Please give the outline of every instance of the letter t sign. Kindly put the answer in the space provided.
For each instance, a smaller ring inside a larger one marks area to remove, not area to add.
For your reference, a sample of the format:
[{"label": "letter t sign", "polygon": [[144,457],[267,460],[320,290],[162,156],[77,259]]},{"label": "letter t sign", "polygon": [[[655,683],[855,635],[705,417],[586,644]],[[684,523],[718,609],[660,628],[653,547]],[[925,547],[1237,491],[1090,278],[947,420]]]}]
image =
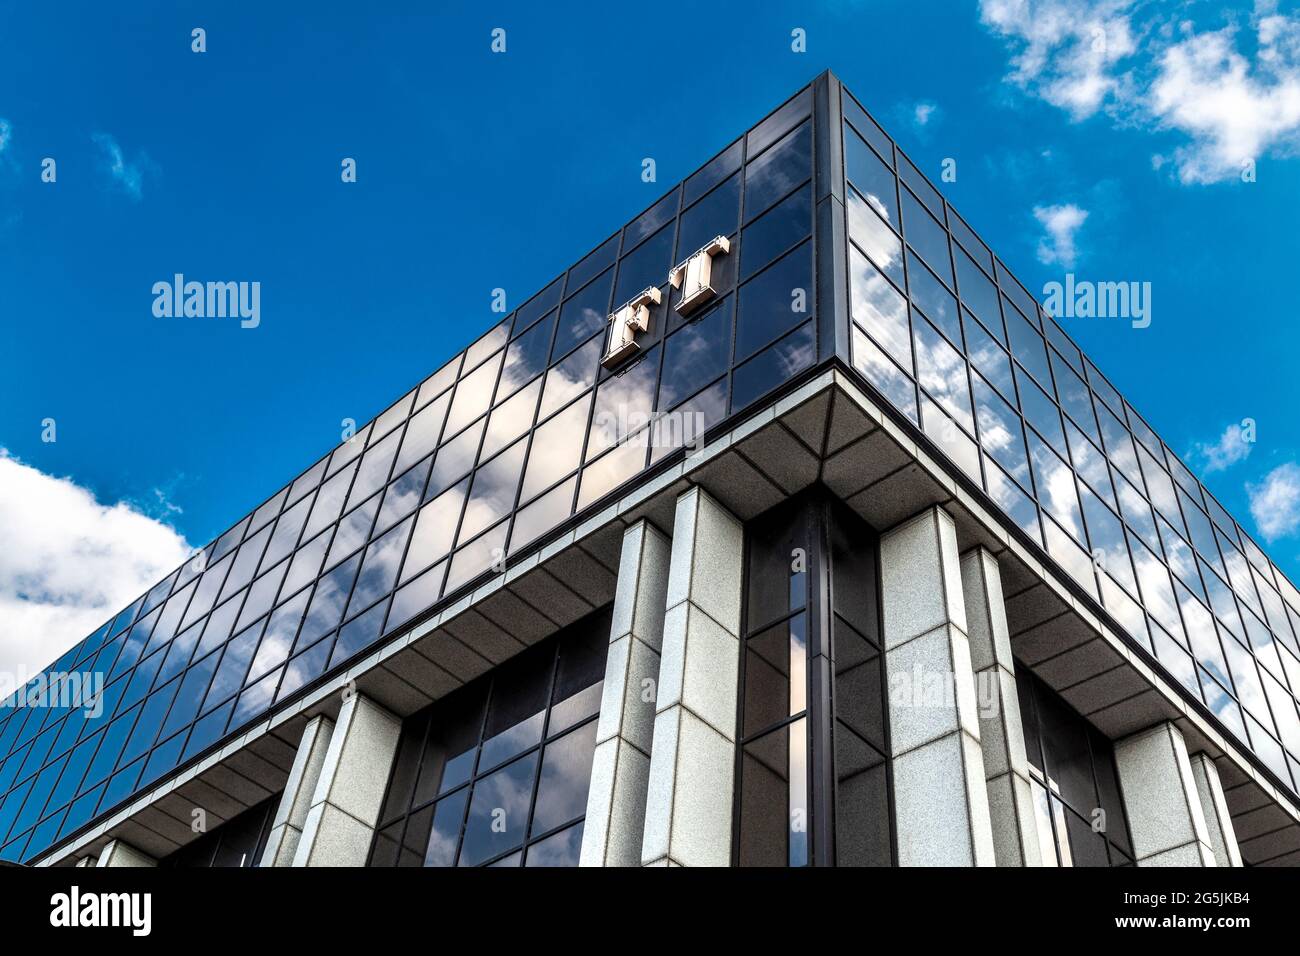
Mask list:
[{"label": "letter t sign", "polygon": [[672,286],[681,290],[682,294],[675,307],[679,314],[686,316],[715,297],[716,291],[711,284],[711,271],[713,256],[729,252],[729,240],[720,234],[669,272],[669,280]]}]

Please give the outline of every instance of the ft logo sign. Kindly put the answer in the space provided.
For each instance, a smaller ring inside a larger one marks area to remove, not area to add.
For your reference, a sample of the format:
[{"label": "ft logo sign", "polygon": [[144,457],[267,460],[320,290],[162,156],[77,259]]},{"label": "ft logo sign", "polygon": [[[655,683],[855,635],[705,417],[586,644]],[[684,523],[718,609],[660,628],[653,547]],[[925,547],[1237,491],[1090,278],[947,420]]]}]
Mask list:
[{"label": "ft logo sign", "polygon": [[[714,298],[717,291],[711,286],[713,257],[729,252],[729,240],[724,236],[717,236],[682,262],[670,270],[668,278],[672,287],[682,291],[675,307],[679,314],[686,317]],[[640,349],[635,335],[649,330],[650,306],[660,304],[661,294],[658,287],[650,286],[640,292],[608,317],[610,327],[607,348],[601,364],[610,369],[633,355]]]}]

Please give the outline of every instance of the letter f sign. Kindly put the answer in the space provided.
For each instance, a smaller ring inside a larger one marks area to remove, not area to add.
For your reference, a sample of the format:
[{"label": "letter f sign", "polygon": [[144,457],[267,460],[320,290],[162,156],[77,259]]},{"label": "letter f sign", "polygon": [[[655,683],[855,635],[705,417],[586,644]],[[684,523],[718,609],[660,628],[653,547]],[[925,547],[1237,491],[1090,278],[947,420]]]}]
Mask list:
[{"label": "letter f sign", "polygon": [[[680,315],[687,316],[716,297],[716,291],[712,286],[711,266],[714,255],[729,253],[729,240],[720,234],[670,271],[668,279],[672,287],[681,290],[681,296],[674,307]],[[607,348],[601,363],[607,368],[613,367],[638,351],[639,347],[635,339],[636,333],[648,331],[650,317],[649,306],[661,303],[661,295],[658,287],[648,287],[609,316],[610,328]]]},{"label": "letter f sign", "polygon": [[649,327],[649,306],[660,304],[661,294],[658,288],[652,286],[645,289],[609,316],[610,327],[606,352],[601,363],[607,368],[613,367],[640,349],[635,337],[636,333],[647,331]]}]

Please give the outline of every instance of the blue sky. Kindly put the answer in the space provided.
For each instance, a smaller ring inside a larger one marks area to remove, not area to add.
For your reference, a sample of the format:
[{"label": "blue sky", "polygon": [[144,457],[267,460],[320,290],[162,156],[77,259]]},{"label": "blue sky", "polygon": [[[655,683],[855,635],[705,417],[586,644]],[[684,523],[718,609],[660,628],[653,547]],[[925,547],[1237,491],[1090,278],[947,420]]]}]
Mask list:
[{"label": "blue sky", "polygon": [[[10,620],[0,640],[43,661],[147,585],[190,546],[205,543],[338,441],[341,419],[367,420],[490,324],[494,287],[516,305],[822,69],[834,69],[936,182],[945,158],[957,161],[946,195],[1033,291],[1071,271],[1082,279],[1151,282],[1152,325],[1140,330],[1121,320],[1067,319],[1064,327],[1291,575],[1300,580],[1300,422],[1293,225],[1300,211],[1300,17],[1291,6],[1072,0],[932,0],[748,4],[712,1],[662,5],[312,4],[308,15],[258,3],[10,4],[0,11],[0,440],[9,491],[0,490],[0,617]],[[154,318],[152,284],[180,272],[193,279],[261,282],[261,324]],[[340,182],[342,158],[356,158],[357,183]],[[641,181],[641,159],[656,159],[658,183]],[[491,30],[506,30],[506,53],[491,53]],[[1231,431],[1246,418],[1255,422],[1253,444]],[[192,28],[206,29],[206,53],[191,51]],[[56,182],[41,182],[44,158],[56,160]],[[793,29],[806,31],[806,53],[791,50]],[[58,509],[58,522],[32,519],[40,507]],[[42,441],[44,419],[54,419],[57,441]]]}]

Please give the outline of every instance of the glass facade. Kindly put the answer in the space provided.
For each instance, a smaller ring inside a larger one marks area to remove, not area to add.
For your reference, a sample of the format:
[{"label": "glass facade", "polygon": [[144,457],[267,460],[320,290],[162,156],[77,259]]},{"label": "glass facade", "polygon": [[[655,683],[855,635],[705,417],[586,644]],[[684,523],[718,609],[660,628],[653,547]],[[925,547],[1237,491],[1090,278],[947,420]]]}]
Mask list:
[{"label": "glass facade", "polygon": [[783,504],[747,525],[743,652],[740,679],[735,861],[739,866],[889,865],[892,857],[883,658],[881,654],[874,533],[854,513],[819,493],[810,493]]},{"label": "glass facade", "polygon": [[370,857],[370,866],[576,866],[580,850],[610,629],[609,609],[596,612],[406,720]]},{"label": "glass facade", "polygon": [[[0,707],[0,860],[31,861],[456,597],[540,546],[655,468],[683,455],[682,445],[826,363],[842,361],[942,450],[1028,538],[1049,555],[1285,785],[1295,790],[1300,772],[1300,595],[1059,328],[852,97],[824,79],[796,94],[464,350],[56,661],[50,686],[24,688],[25,705]],[[612,369],[601,366],[610,313],[648,287],[660,289],[634,358]],[[721,235],[730,249],[712,261],[713,301],[684,318],[668,270]],[[60,691],[81,673],[103,678],[90,707],[62,702]],[[825,244],[827,197],[843,193],[845,245]],[[814,775],[807,797],[814,820],[827,785]],[[848,316],[819,299],[829,288],[846,299]]]},{"label": "glass facade", "polygon": [[275,816],[282,794],[277,793],[194,840],[180,849],[158,861],[158,867],[185,868],[251,868],[259,865],[273,826]]},{"label": "glass facade", "polygon": [[1017,667],[1016,680],[1030,774],[1038,836],[1043,866],[1131,866],[1133,855],[1111,742],[1072,709],[1044,683],[1025,668]]},{"label": "glass facade", "polygon": [[1300,638],[1300,593],[1054,322],[846,90],[842,98],[852,366],[925,435],[1036,545],[1041,548],[1192,696],[1294,793],[1300,788]]},{"label": "glass facade", "polygon": [[[0,709],[0,859],[28,861],[403,627],[487,573],[540,544],[548,532],[600,501],[691,439],[675,423],[686,419],[708,429],[816,363],[812,188],[814,124],[810,86],[741,137],[466,349],[57,661],[50,672],[100,672],[106,685],[97,717],[73,708]],[[610,312],[650,285],[662,289],[636,359],[612,371],[600,366]],[[676,313],[668,271],[718,235],[730,239],[731,253],[716,259],[712,272],[715,301],[687,319]],[[646,423],[657,412],[678,415]]]}]

